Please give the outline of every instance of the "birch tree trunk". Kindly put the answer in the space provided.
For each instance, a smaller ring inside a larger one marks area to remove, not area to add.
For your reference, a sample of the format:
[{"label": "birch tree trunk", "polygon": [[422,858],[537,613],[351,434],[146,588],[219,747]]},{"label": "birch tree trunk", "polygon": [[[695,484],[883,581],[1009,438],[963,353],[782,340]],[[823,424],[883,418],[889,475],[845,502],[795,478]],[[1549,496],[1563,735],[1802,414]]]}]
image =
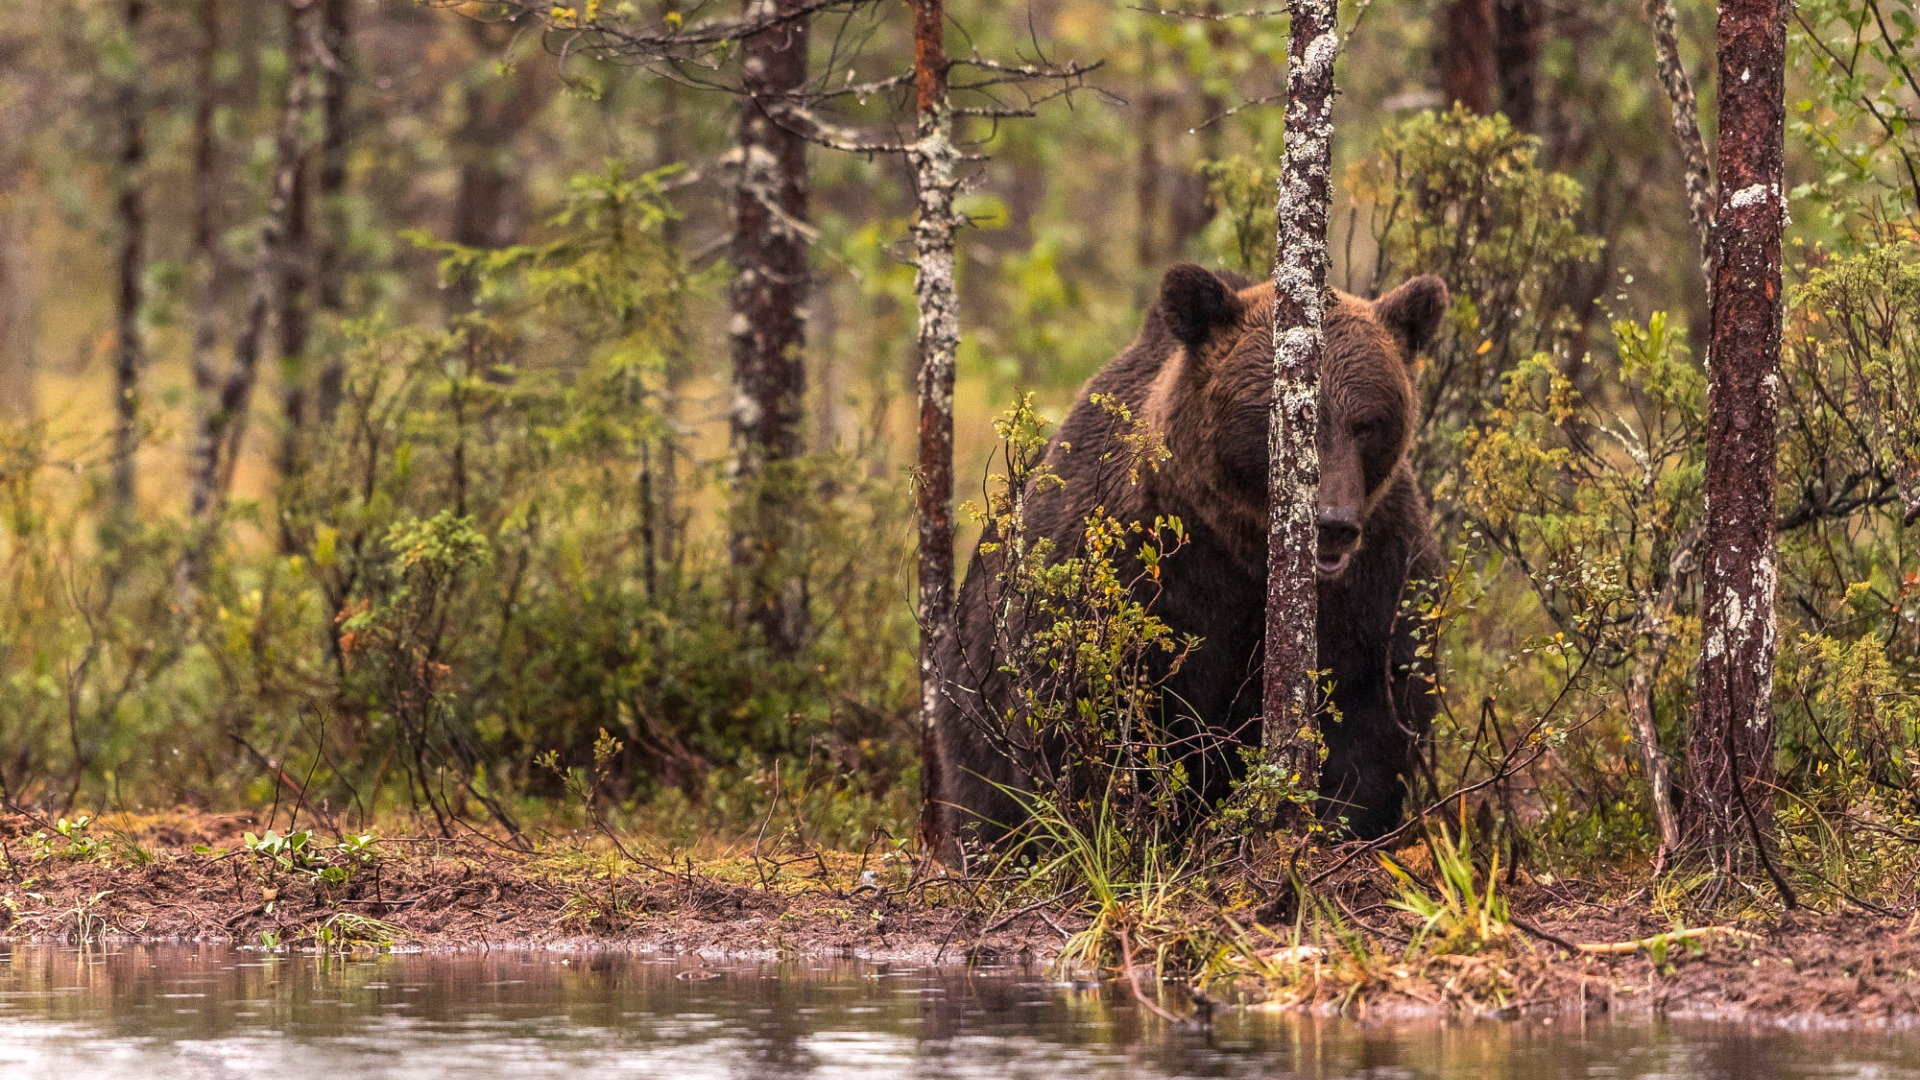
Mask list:
[{"label": "birch tree trunk", "polygon": [[136,456],[140,439],[141,376],[146,362],[139,321],[144,298],[146,215],[143,192],[146,165],[145,106],[140,42],[147,9],[146,0],[125,0],[122,11],[127,67],[116,90],[116,118],[118,125],[116,215],[119,237],[115,299],[116,335],[113,366],[114,416],[112,447],[112,484],[115,516],[123,523],[131,522],[136,514]]},{"label": "birch tree trunk", "polygon": [[917,215],[913,230],[916,258],[915,291],[918,315],[919,473],[916,494],[919,537],[918,587],[920,638],[919,662],[923,751],[923,805],[929,836],[932,825],[934,778],[933,721],[942,683],[937,655],[953,627],[954,536],[952,514],[955,362],[959,338],[954,242],[958,220],[954,212],[956,155],[948,93],[942,0],[908,0],[913,9],[917,106],[916,136],[907,156],[915,178]]},{"label": "birch tree trunk", "polygon": [[217,242],[221,196],[216,118],[218,85],[216,76],[221,37],[220,0],[199,0],[198,8],[192,136],[192,202],[189,227],[189,260],[194,276],[194,309],[188,361],[195,390],[196,428],[204,422],[205,412],[210,409],[218,377],[213,358],[217,342],[221,260]]},{"label": "birch tree trunk", "polygon": [[[1661,668],[1676,639],[1676,611],[1681,595],[1679,581],[1685,567],[1693,561],[1701,532],[1695,528],[1679,540],[1671,556],[1668,579],[1641,617],[1641,641],[1632,661],[1627,690],[1628,717],[1641,767],[1649,785],[1651,803],[1662,845],[1655,867],[1662,870],[1681,844],[1682,832],[1672,794],[1670,759],[1659,745],[1653,693]],[[1657,72],[1670,105],[1672,131],[1681,152],[1689,219],[1696,233],[1702,279],[1709,296],[1713,286],[1712,258],[1713,232],[1712,180],[1706,150],[1699,126],[1697,98],[1679,52],[1676,30],[1676,13],[1671,0],[1646,0],[1645,7],[1655,48]]]},{"label": "birch tree trunk", "polygon": [[1775,640],[1775,516],[1777,387],[1781,340],[1781,246],[1785,212],[1783,183],[1784,63],[1787,0],[1722,0],[1718,28],[1719,131],[1718,146],[1719,203],[1714,217],[1707,434],[1702,640],[1696,709],[1691,735],[1689,812],[1696,832],[1719,870],[1732,875],[1759,864],[1768,870],[1789,908],[1795,899],[1771,861],[1774,754],[1771,698]]},{"label": "birch tree trunk", "polygon": [[282,263],[300,158],[300,134],[309,103],[312,54],[309,20],[314,0],[287,0],[289,18],[297,24],[294,40],[302,43],[289,56],[285,102],[275,138],[274,161],[268,207],[262,222],[251,278],[248,304],[228,370],[201,421],[193,447],[190,510],[194,524],[204,530],[221,506],[241,443],[265,335],[283,283]]},{"label": "birch tree trunk", "polygon": [[[731,560],[744,588],[744,614],[777,654],[791,655],[806,635],[803,584],[786,572],[785,562],[794,541],[795,494],[788,464],[802,452],[799,431],[804,390],[805,306],[809,289],[806,165],[806,142],[794,114],[807,87],[807,19],[796,16],[748,38],[743,44],[744,92],[740,119],[734,232],[730,250],[735,275],[731,285],[729,330],[733,376],[729,473],[738,499],[730,542]],[[795,11],[800,0],[749,0],[748,17],[759,19]]]},{"label": "birch tree trunk", "polygon": [[1712,184],[1706,148],[1699,127],[1696,95],[1679,53],[1676,31],[1677,16],[1671,0],[1646,0],[1645,8],[1651,28],[1659,77],[1669,100],[1674,135],[1682,153],[1689,218],[1698,236],[1702,275],[1710,293],[1714,282],[1711,261],[1713,223]]},{"label": "birch tree trunk", "polygon": [[[315,192],[323,229],[314,262],[316,311],[323,317],[340,315],[346,307],[346,278],[345,253],[350,225],[345,203],[347,180],[347,153],[350,139],[349,90],[352,71],[350,0],[322,0],[320,15],[320,40],[322,71],[322,132],[318,158]],[[338,347],[328,349],[316,383],[315,417],[321,426],[330,424],[339,406],[345,374],[344,354]]]},{"label": "birch tree trunk", "polygon": [[1265,646],[1263,745],[1266,762],[1308,791],[1317,784],[1319,744],[1314,731],[1317,659],[1317,502],[1320,468],[1317,443],[1319,372],[1325,342],[1322,322],[1326,284],[1335,60],[1338,52],[1334,0],[1289,0],[1290,30],[1285,150],[1279,185],[1277,251],[1274,270],[1274,381],[1269,434],[1269,540]]}]

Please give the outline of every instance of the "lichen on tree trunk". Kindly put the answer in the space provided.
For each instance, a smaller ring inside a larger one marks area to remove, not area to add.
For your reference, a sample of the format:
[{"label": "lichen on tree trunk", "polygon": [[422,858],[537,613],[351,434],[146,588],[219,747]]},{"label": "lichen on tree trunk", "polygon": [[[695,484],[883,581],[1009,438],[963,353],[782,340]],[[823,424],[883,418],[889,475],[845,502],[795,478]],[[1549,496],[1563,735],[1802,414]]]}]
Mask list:
[{"label": "lichen on tree trunk", "polygon": [[794,524],[797,507],[791,464],[801,452],[800,425],[805,379],[803,353],[809,280],[805,135],[795,114],[804,104],[808,65],[808,25],[797,0],[749,0],[748,16],[759,20],[793,13],[743,42],[743,93],[739,131],[729,326],[733,375],[729,475],[737,495],[729,549],[742,591],[743,614],[775,652],[786,655],[796,652],[806,633],[804,586],[786,566],[796,539]]},{"label": "lichen on tree trunk", "polygon": [[121,14],[129,64],[116,89],[116,118],[119,126],[116,207],[119,243],[115,300],[116,324],[114,359],[114,421],[112,451],[112,481],[116,515],[122,523],[131,522],[136,512],[136,457],[140,436],[141,375],[146,363],[139,320],[144,297],[146,218],[143,189],[146,167],[145,98],[139,45],[147,8],[145,0],[126,0]]},{"label": "lichen on tree trunk", "polygon": [[1719,194],[1713,233],[1702,628],[1698,694],[1691,738],[1688,814],[1716,869],[1731,873],[1764,866],[1791,907],[1792,895],[1770,860],[1774,768],[1772,683],[1775,643],[1775,513],[1777,392],[1781,341],[1781,246],[1785,217],[1783,178],[1785,0],[1723,0],[1718,34],[1719,128],[1717,159]]},{"label": "lichen on tree trunk", "polygon": [[925,827],[931,836],[934,785],[933,720],[942,685],[937,655],[953,624],[953,439],[955,366],[959,335],[955,264],[957,156],[953,140],[953,119],[948,96],[942,0],[909,0],[914,16],[917,118],[915,138],[906,151],[916,187],[917,215],[913,228],[916,263],[915,290],[918,320],[919,461],[916,494],[918,529],[918,618],[921,634],[919,664],[923,750]]},{"label": "lichen on tree trunk", "polygon": [[1333,0],[1291,0],[1285,154],[1279,182],[1273,330],[1275,361],[1269,437],[1269,557],[1266,604],[1263,743],[1265,762],[1306,791],[1317,781],[1319,741],[1314,737],[1315,675],[1318,668],[1317,637],[1316,523],[1320,466],[1318,451],[1318,375],[1324,344],[1322,323],[1326,286],[1334,78],[1338,44]]},{"label": "lichen on tree trunk", "polygon": [[[309,20],[314,0],[288,0],[288,18],[295,22],[290,41],[302,44],[290,50],[285,101],[275,138],[274,163],[267,211],[261,224],[246,311],[228,370],[213,401],[205,405],[193,448],[190,511],[204,544],[211,536],[208,525],[218,515],[245,430],[248,411],[270,314],[274,311],[284,281],[281,269],[299,162],[301,134],[310,100],[311,45]],[[190,551],[187,560],[194,572],[205,566],[206,551]]]}]

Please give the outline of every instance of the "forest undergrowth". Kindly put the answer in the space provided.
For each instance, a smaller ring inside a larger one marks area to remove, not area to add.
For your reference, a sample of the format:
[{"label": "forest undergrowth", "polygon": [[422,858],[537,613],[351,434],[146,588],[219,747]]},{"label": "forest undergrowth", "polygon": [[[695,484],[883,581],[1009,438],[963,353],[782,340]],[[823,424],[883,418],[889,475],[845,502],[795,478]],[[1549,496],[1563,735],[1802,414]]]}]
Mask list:
[{"label": "forest undergrowth", "polygon": [[[1185,649],[1150,606],[1158,562],[1185,557],[1179,523],[1090,519],[1074,552],[1022,543],[1022,492],[1043,482],[1049,411],[1002,376],[1120,319],[1064,285],[1045,243],[995,264],[1017,294],[973,384],[1009,409],[971,511],[1009,552],[1002,583],[1044,618],[1007,661],[1033,732],[1073,751],[1024,795],[1033,820],[989,858],[947,868],[922,852],[910,473],[890,448],[887,387],[871,392],[854,429],[742,478],[690,413],[714,378],[698,361],[726,268],[682,235],[684,169],[609,165],[572,176],[525,238],[497,245],[408,236],[456,304],[371,304],[323,325],[312,351],[338,363],[327,404],[284,435],[271,493],[185,512],[129,512],[102,463],[99,433],[38,420],[0,423],[0,937],[176,936],[321,950],[571,941],[727,955],[831,952],[932,962],[1008,954],[1126,983],[1144,1007],[1183,1024],[1242,1003],[1339,1010],[1442,1008],[1498,1015],[1624,1007],[1896,1019],[1920,1015],[1920,246],[1911,128],[1873,135],[1915,34],[1910,18],[1872,27],[1876,0],[1809,0],[1798,8],[1794,45],[1817,56],[1792,115],[1796,152],[1822,179],[1794,191],[1781,395],[1776,781],[1761,866],[1714,865],[1686,845],[1688,725],[1699,658],[1706,386],[1701,328],[1635,289],[1619,242],[1592,229],[1594,193],[1508,117],[1456,108],[1409,112],[1364,139],[1343,180],[1372,290],[1436,273],[1454,296],[1438,341],[1418,363],[1417,467],[1448,569],[1405,608],[1440,711],[1414,771],[1404,826],[1368,844],[1299,812],[1313,794],[1256,765],[1226,801],[1206,805],[1181,764],[1188,738],[1165,729],[1157,683]],[[1258,274],[1274,229],[1270,170],[1224,151],[1197,172],[1209,215],[1188,249]],[[903,291],[877,240],[844,261],[883,316]],[[1166,450],[1134,416],[1128,469],[1158,469]],[[1850,34],[1880,44],[1848,55],[1830,47]]]}]

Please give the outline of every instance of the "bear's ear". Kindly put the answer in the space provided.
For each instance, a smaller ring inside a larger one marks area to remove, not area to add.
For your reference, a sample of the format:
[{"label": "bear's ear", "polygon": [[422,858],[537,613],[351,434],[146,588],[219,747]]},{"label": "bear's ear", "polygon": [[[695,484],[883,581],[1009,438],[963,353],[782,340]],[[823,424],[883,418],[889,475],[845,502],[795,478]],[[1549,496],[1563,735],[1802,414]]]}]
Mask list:
[{"label": "bear's ear", "polygon": [[1408,280],[1374,302],[1375,314],[1400,343],[1409,362],[1432,341],[1449,306],[1449,290],[1437,276],[1423,275]]},{"label": "bear's ear", "polygon": [[1205,344],[1220,328],[1240,319],[1243,306],[1238,296],[1214,273],[1198,265],[1184,262],[1169,269],[1163,277],[1159,301],[1163,316],[1172,335],[1185,346],[1195,348]]}]

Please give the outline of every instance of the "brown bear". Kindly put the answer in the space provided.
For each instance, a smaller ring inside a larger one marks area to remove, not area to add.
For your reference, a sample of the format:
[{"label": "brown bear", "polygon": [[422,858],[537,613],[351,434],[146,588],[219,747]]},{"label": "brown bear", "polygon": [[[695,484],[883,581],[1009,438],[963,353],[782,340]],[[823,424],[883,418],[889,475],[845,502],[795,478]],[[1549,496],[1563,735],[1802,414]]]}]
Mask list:
[{"label": "brown bear", "polygon": [[[1163,683],[1167,730],[1208,731],[1210,748],[1185,763],[1195,791],[1212,806],[1245,769],[1236,746],[1258,744],[1268,508],[1268,436],[1273,356],[1271,282],[1252,285],[1185,263],[1169,269],[1137,340],[1086,384],[1043,458],[1062,483],[1030,485],[1024,517],[1028,537],[1051,537],[1057,551],[1073,550],[1096,507],[1125,523],[1177,515],[1189,536],[1185,546],[1163,561],[1151,608],[1175,633],[1200,639]],[[1329,674],[1338,721],[1324,723],[1319,814],[1358,838],[1377,838],[1399,824],[1407,774],[1434,712],[1430,678],[1417,661],[1413,628],[1402,607],[1412,581],[1435,580],[1440,569],[1426,508],[1407,459],[1418,410],[1409,365],[1437,329],[1449,299],[1439,278],[1413,278],[1374,302],[1335,292],[1327,310],[1320,396],[1318,548],[1318,656]],[[1005,652],[1000,555],[990,547],[972,558],[940,659],[943,682],[927,745],[932,839],[943,858],[956,861],[961,840],[997,838],[1026,819],[1022,802],[1008,791],[1030,791],[1034,762],[1016,760],[1003,726],[1017,709]],[[1123,426],[1109,400],[1122,403],[1164,440],[1169,460],[1132,478],[1118,444]]]}]

